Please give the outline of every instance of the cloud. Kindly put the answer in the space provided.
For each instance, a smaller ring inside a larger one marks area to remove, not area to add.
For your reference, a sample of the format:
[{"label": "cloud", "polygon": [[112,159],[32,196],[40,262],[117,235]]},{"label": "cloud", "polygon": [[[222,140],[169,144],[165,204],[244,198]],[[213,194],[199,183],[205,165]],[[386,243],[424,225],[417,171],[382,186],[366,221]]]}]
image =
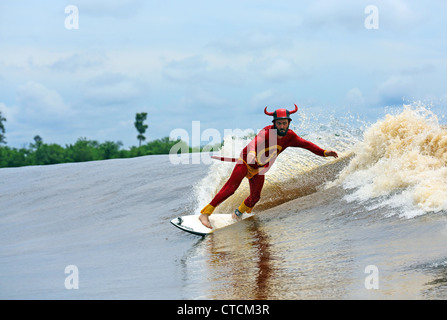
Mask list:
[{"label": "cloud", "polygon": [[177,111],[186,114],[193,115],[197,117],[201,117],[205,114],[212,115],[216,116],[216,113],[223,112],[224,114],[228,111],[225,108],[227,102],[225,98],[220,97],[216,94],[208,90],[198,87],[190,89],[181,99]]},{"label": "cloud", "polygon": [[21,130],[14,130],[20,126],[16,116],[20,113],[18,106],[9,106],[4,103],[0,102],[0,111],[5,119],[6,117],[6,123],[4,123],[5,130],[6,142],[9,144],[14,141],[14,138],[18,136],[21,138],[26,136],[25,140],[31,136],[30,134],[24,134],[22,127]]},{"label": "cloud", "polygon": [[383,82],[377,87],[377,91],[378,99],[379,103],[386,106],[399,105],[403,103],[405,97],[408,97],[414,94],[413,87],[414,89],[414,82],[412,78],[408,76],[402,75],[393,75]]},{"label": "cloud", "polygon": [[37,82],[30,81],[17,87],[17,96],[18,106],[20,109],[20,113],[28,119],[43,119],[44,117],[55,118],[59,118],[71,115],[73,112],[68,104],[66,104],[60,94],[55,90],[49,89]]},{"label": "cloud", "polygon": [[314,0],[305,10],[303,25],[309,27],[314,31],[323,30],[347,30],[350,32],[365,31],[364,22],[368,15],[364,11],[368,5],[373,5],[377,7],[379,15],[379,29],[383,31],[402,32],[408,33],[409,29],[419,25],[425,19],[423,11],[425,11],[427,6],[420,7],[419,3],[411,1],[395,0],[391,1],[385,0],[374,0],[376,1],[362,0],[355,1],[349,0],[340,0],[336,1],[330,0]]},{"label": "cloud", "polygon": [[216,48],[221,51],[228,54],[255,53],[265,50],[269,48],[274,48],[280,39],[279,40],[278,35],[266,32],[254,31],[247,31],[239,32],[230,36],[224,37],[218,40],[214,40],[209,43],[210,47]]},{"label": "cloud", "polygon": [[207,64],[201,56],[191,56],[182,59],[176,60],[172,60],[166,64],[163,70],[163,75],[167,78],[171,80],[180,82],[189,81],[194,81],[198,80],[199,75],[205,73],[207,69]]},{"label": "cloud", "polygon": [[76,113],[64,100],[60,94],[54,89],[50,89],[38,82],[29,81],[16,87],[16,99],[15,103],[0,103],[0,109],[4,114],[7,119],[7,125],[6,132],[8,144],[17,145],[23,144],[25,141],[29,141],[37,134],[56,139],[70,134],[70,124]]},{"label": "cloud", "polygon": [[293,108],[293,103],[299,103],[294,95],[288,92],[287,92],[269,89],[259,92],[253,94],[250,101],[250,110],[247,110],[251,113],[253,112],[259,115],[263,115],[263,109],[267,106],[269,111],[273,111],[279,108]]},{"label": "cloud", "polygon": [[365,99],[360,89],[356,88],[353,88],[349,90],[346,95],[345,100],[348,106],[359,107],[364,107],[365,105]]},{"label": "cloud", "polygon": [[[89,0],[77,0],[75,3],[78,7],[80,12],[80,17],[84,14],[95,16],[108,16],[121,19],[125,19],[133,17],[138,14],[145,1],[141,0],[97,0],[93,1]],[[67,1],[67,5],[73,3],[72,1]]]},{"label": "cloud", "polygon": [[189,86],[195,86],[215,84],[221,86],[239,86],[243,80],[243,77],[241,71],[247,65],[244,63],[237,59],[233,60],[220,56],[213,55],[206,53],[198,55],[194,55],[178,59],[169,60],[164,65],[162,69],[162,75],[164,78],[177,83]]},{"label": "cloud", "polygon": [[293,64],[288,60],[281,58],[276,58],[268,65],[262,73],[268,80],[277,81],[284,81],[289,79],[294,75]]},{"label": "cloud", "polygon": [[18,111],[16,107],[10,107],[8,106],[4,103],[0,102],[0,112],[2,112],[2,116],[7,119],[7,122],[14,122],[16,117],[17,111]]},{"label": "cloud", "polygon": [[81,69],[89,69],[97,67],[103,67],[107,58],[103,55],[84,53],[74,53],[67,57],[61,58],[54,62],[49,66],[51,70],[59,72],[75,72]]},{"label": "cloud", "polygon": [[256,93],[252,96],[251,101],[252,106],[256,108],[259,108],[259,106],[269,105],[275,102],[276,98],[275,97],[275,93],[270,89],[264,91]]},{"label": "cloud", "polygon": [[[389,24],[393,23],[393,27],[399,28],[403,30],[422,21],[422,14],[415,9],[411,8],[407,2],[400,0],[394,0],[392,1],[381,2],[380,4],[383,9],[385,17],[389,18]],[[389,14],[386,10],[390,10]]]},{"label": "cloud", "polygon": [[438,88],[434,85],[439,83],[437,76],[437,68],[431,64],[416,64],[401,68],[401,70],[388,76],[385,80],[379,83],[376,88],[376,99],[379,104],[389,106],[402,104],[406,100],[418,99],[428,95],[434,90],[435,92]]},{"label": "cloud", "polygon": [[303,25],[313,30],[326,29],[332,29],[335,27],[340,27],[344,29],[355,30],[361,30],[365,18],[364,13],[365,5],[358,1],[341,0],[337,1],[327,0],[314,0],[306,9],[305,7],[304,21]]},{"label": "cloud", "polygon": [[83,93],[83,101],[90,106],[100,106],[123,105],[136,99],[142,92],[140,88],[140,84],[125,75],[117,73],[106,73],[95,77],[87,81],[85,89]]}]

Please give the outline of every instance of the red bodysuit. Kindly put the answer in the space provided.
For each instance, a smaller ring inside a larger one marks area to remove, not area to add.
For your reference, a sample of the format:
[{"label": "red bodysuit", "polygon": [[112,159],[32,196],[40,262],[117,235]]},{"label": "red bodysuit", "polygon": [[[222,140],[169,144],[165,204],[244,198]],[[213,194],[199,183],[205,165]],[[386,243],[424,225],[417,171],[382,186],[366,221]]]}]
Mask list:
[{"label": "red bodysuit", "polygon": [[[262,129],[254,139],[243,149],[230,177],[226,183],[209,204],[200,213],[211,214],[217,206],[233,194],[238,188],[244,177],[249,178],[250,194],[238,208],[240,212],[250,212],[256,203],[259,201],[264,182],[264,175],[274,163],[278,155],[288,147],[297,147],[304,148],[320,156],[324,156],[325,150],[310,142],[300,137],[293,131],[289,129],[284,137],[277,137],[277,131],[272,124]],[[249,163],[247,158],[249,153],[255,153],[256,159],[254,163]]]}]

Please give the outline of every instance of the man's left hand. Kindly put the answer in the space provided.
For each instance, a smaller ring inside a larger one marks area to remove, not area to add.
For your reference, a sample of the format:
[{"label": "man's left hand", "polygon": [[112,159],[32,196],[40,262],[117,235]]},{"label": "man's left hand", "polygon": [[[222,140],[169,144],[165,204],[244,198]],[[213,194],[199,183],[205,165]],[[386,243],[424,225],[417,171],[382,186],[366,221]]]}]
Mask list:
[{"label": "man's left hand", "polygon": [[331,151],[325,151],[325,156],[328,157],[326,156],[331,156],[335,158],[338,158],[338,154],[334,151],[330,150]]}]

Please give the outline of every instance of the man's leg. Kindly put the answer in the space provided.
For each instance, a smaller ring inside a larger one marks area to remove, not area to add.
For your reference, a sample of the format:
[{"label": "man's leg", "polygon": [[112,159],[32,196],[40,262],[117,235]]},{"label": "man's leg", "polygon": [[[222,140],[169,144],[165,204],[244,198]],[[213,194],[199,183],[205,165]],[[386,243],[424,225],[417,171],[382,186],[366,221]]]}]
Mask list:
[{"label": "man's leg", "polygon": [[209,221],[209,217],[217,206],[229,197],[234,194],[234,193],[240,185],[243,179],[247,173],[247,168],[245,164],[241,161],[236,164],[231,175],[229,179],[208,205],[203,208],[199,217],[200,221],[208,228],[212,228],[212,227]]},{"label": "man's leg", "polygon": [[[260,200],[261,194],[265,179],[265,177],[266,176],[257,174],[258,175],[253,176],[249,181],[250,190],[250,194],[242,203],[238,208],[239,212],[243,213],[247,212],[250,213],[257,202]],[[235,214],[233,214],[233,218],[235,218]]]}]

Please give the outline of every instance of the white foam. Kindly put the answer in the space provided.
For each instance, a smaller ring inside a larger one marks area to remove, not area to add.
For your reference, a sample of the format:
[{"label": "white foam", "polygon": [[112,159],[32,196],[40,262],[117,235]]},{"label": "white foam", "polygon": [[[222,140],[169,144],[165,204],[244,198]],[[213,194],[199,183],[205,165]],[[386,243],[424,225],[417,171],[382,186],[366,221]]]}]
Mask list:
[{"label": "white foam", "polygon": [[341,173],[337,182],[342,183],[345,188],[356,189],[345,200],[352,201],[362,201],[383,196],[389,196],[382,204],[394,207],[406,207],[405,216],[412,217],[427,212],[447,211],[447,132],[439,126],[436,116],[424,106],[414,105],[404,106],[403,111],[394,115],[388,114],[384,119],[377,122],[365,132],[363,141],[356,145],[354,158],[351,162]]}]

